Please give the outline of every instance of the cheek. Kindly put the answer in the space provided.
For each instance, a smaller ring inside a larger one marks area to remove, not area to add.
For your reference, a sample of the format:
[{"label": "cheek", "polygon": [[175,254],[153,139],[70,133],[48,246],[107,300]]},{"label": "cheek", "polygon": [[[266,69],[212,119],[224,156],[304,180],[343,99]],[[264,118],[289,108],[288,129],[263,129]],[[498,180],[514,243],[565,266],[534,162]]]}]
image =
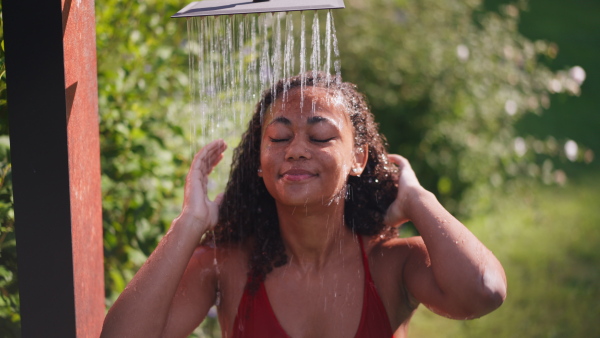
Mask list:
[{"label": "cheek", "polygon": [[269,157],[267,156],[268,150],[264,149],[261,149],[261,152],[259,160],[260,168],[264,171],[268,169],[268,161]]},{"label": "cheek", "polygon": [[328,163],[332,170],[335,170],[337,175],[339,175],[341,179],[346,179],[351,170],[352,166],[351,156],[350,156],[349,152],[345,150],[334,150],[330,152],[325,155],[327,157],[323,162]]},{"label": "cheek", "polygon": [[267,172],[272,168],[277,158],[277,149],[269,145],[266,145],[261,147],[260,155],[259,160],[260,158],[260,165],[263,172]]}]

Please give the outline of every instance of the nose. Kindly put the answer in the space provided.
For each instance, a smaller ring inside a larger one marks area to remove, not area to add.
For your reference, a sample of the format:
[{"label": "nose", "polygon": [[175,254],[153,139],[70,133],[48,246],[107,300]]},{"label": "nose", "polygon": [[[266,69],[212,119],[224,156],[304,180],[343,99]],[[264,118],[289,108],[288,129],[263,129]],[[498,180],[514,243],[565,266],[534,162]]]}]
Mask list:
[{"label": "nose", "polygon": [[307,143],[302,137],[296,136],[291,141],[288,146],[286,150],[286,155],[285,153],[286,160],[292,160],[309,159],[312,157],[311,152]]}]

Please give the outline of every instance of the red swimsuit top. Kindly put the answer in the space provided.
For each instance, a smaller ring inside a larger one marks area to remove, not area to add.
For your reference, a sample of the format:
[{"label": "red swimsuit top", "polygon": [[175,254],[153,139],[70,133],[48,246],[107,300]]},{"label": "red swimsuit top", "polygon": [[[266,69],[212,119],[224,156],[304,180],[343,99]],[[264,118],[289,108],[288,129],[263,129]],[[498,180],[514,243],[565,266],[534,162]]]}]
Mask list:
[{"label": "red swimsuit top", "polygon": [[[246,287],[239,305],[233,328],[233,338],[242,338],[289,337],[278,321],[274,313],[269,301],[264,284],[261,282],[258,290],[253,296]],[[365,337],[376,338],[389,338],[393,336],[392,328],[383,304],[378,294],[370,273],[367,257],[365,253],[361,236],[358,235],[365,273],[365,286],[363,300],[362,312],[360,322],[355,338],[361,338]]]}]

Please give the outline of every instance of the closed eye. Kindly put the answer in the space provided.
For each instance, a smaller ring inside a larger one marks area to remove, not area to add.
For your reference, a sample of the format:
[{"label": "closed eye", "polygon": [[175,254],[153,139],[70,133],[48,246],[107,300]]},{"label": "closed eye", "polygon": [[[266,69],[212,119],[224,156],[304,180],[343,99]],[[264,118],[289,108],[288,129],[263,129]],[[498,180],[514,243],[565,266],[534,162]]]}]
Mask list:
[{"label": "closed eye", "polygon": [[269,137],[270,141],[276,143],[288,141],[290,139],[284,138],[279,139],[275,138]]},{"label": "closed eye", "polygon": [[336,138],[334,137],[330,137],[332,138],[323,139],[319,139],[311,138],[311,141],[321,143],[326,143],[333,140],[334,139]]}]

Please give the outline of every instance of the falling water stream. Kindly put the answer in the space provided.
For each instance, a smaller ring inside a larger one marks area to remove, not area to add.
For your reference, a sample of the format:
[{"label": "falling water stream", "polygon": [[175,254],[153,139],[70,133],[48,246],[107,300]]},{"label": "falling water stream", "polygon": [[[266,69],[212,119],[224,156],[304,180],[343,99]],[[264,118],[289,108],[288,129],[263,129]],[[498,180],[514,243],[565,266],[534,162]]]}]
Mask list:
[{"label": "falling water stream", "polygon": [[[192,141],[190,150],[193,154],[210,141],[223,138],[229,147],[221,164],[216,168],[209,181],[209,196],[213,197],[225,187],[231,163],[232,149],[237,146],[263,90],[269,88],[273,91],[278,80],[311,71],[322,71],[340,76],[341,69],[333,16],[329,11],[288,12],[189,18],[187,22],[189,59],[189,80],[191,100],[190,106],[191,122],[189,127]],[[312,18],[311,30],[307,32],[306,22]],[[288,83],[284,88],[283,97],[287,95]],[[308,34],[311,42],[307,47]]]},{"label": "falling water stream", "polygon": [[[209,197],[213,198],[225,188],[231,166],[233,151],[240,141],[263,90],[270,89],[275,94],[277,82],[308,71],[317,72],[321,71],[341,77],[341,68],[334,21],[331,11],[272,13],[189,18],[187,22],[189,58],[190,114],[191,156],[212,140],[221,138],[229,145],[221,164],[217,166],[209,178],[208,191]],[[306,22],[312,16],[312,29],[307,33]],[[286,98],[290,83],[286,82],[282,95]],[[219,274],[216,255],[213,261]],[[306,46],[309,33],[311,44]],[[302,90],[306,81],[302,78]],[[218,294],[216,304],[221,300]],[[324,22],[323,28],[319,22]]]}]

